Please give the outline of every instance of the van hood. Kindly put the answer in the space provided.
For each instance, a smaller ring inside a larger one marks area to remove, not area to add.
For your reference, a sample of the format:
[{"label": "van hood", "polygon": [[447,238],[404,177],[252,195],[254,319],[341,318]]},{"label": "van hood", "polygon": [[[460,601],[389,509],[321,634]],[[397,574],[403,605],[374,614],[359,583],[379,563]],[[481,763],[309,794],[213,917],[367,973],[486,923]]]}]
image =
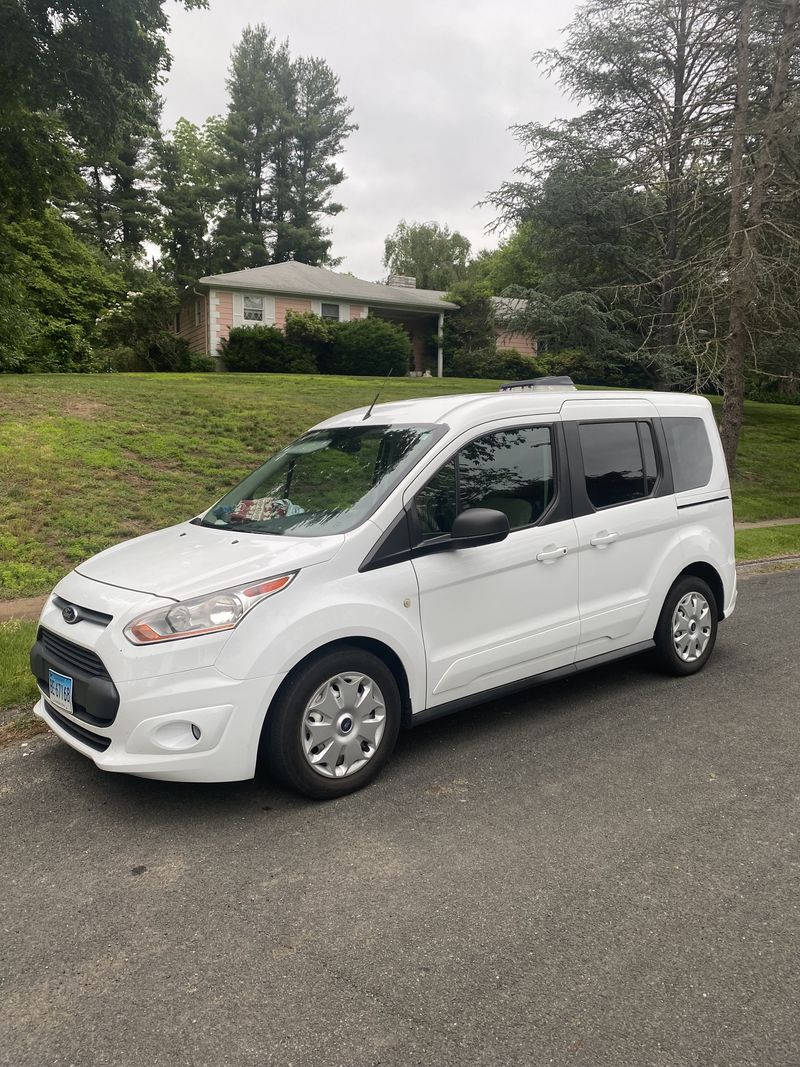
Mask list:
[{"label": "van hood", "polygon": [[344,542],[344,535],[313,538],[304,538],[236,532],[202,527],[192,523],[183,523],[111,547],[79,565],[75,570],[84,577],[113,586],[175,600],[182,600],[324,562],[332,558]]}]

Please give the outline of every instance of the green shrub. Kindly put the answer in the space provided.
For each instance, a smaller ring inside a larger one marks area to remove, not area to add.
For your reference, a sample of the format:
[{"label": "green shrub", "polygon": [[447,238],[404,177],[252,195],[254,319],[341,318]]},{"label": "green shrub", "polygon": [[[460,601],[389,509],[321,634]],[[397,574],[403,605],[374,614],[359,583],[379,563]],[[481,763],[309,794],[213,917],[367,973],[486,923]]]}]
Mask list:
[{"label": "green shrub", "polygon": [[222,346],[223,359],[228,370],[234,372],[284,372],[287,360],[287,338],[281,330],[273,326],[234,327]]},{"label": "green shrub", "polygon": [[59,320],[43,323],[28,347],[26,370],[42,372],[92,372],[100,368],[83,329],[80,325]]},{"label": "green shrub", "polygon": [[569,375],[576,384],[642,388],[652,388],[654,383],[653,376],[642,363],[626,360],[617,356],[605,356],[590,352],[581,348],[570,348],[551,353],[539,353],[538,361],[542,367],[542,373],[548,375]]},{"label": "green shrub", "polygon": [[516,350],[498,350],[492,347],[482,349],[457,351],[445,357],[445,376],[491,379],[524,380],[539,376],[542,372],[538,364],[533,358],[525,356]]},{"label": "green shrub", "polygon": [[110,371],[124,372],[145,371],[149,369],[136,353],[130,346],[118,345],[117,346],[99,347],[95,348],[95,358],[102,369]]},{"label": "green shrub", "polygon": [[319,368],[314,356],[309,352],[295,347],[291,345],[287,345],[287,355],[286,364],[284,369],[285,373],[296,374],[319,374]]},{"label": "green shrub", "polygon": [[150,337],[146,347],[139,355],[149,371],[176,371],[181,372],[191,370],[190,366],[192,354],[186,340],[166,330],[162,330]]},{"label": "green shrub", "polygon": [[208,355],[200,353],[190,352],[188,360],[188,366],[186,370],[197,373],[207,373],[214,372],[216,368],[216,364],[214,358]]},{"label": "green shrub", "polygon": [[291,310],[287,312],[284,330],[288,346],[292,349],[298,359],[302,357],[311,360],[316,368],[313,372],[330,373],[333,361],[333,339],[339,325],[310,312],[300,313]]},{"label": "green shrub", "polygon": [[525,355],[516,349],[498,349],[496,353],[496,366],[498,372],[495,377],[518,381],[533,378],[541,375],[542,371],[538,362],[534,357]]},{"label": "green shrub", "polygon": [[333,341],[330,373],[350,375],[386,375],[389,371],[398,376],[405,376],[409,370],[412,351],[410,339],[400,326],[377,317],[370,317],[333,325]]}]

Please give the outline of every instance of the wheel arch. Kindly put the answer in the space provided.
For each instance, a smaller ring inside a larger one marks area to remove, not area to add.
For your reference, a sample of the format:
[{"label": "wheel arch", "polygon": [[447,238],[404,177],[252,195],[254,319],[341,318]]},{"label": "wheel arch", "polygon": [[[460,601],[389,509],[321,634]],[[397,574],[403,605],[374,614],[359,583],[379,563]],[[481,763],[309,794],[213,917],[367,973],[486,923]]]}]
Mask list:
[{"label": "wheel arch", "polygon": [[401,701],[401,724],[404,728],[410,726],[412,711],[409,682],[406,671],[398,654],[388,645],[378,639],[357,635],[335,639],[320,645],[297,662],[286,675],[271,699],[265,714],[262,726],[262,734],[273,710],[286,688],[299,672],[316,659],[340,648],[355,647],[371,653],[381,659],[391,672],[397,683]]},{"label": "wheel arch", "polygon": [[685,567],[675,579],[677,581],[684,577],[691,576],[697,577],[705,581],[711,590],[715,599],[719,621],[724,620],[725,593],[723,580],[716,568],[710,563],[702,561],[695,561]]}]

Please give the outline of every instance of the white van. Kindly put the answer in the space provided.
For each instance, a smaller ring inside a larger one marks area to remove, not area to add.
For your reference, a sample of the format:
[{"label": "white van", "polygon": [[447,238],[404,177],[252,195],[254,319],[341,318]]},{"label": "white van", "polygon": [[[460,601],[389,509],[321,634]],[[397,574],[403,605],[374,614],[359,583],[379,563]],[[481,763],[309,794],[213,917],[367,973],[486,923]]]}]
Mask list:
[{"label": "white van", "polygon": [[336,797],[369,783],[390,757],[399,729],[650,648],[673,674],[689,675],[703,668],[714,647],[718,622],[734,611],[736,591],[732,510],[727,470],[710,405],[700,397],[652,392],[575,391],[568,380],[517,383],[494,394],[442,396],[357,409],[324,421],[277,454],[207,511],[190,521],[120,544],[84,562],[58,584],[43,610],[30,662],[42,696],[34,710],[61,738],[105,770],[178,781],[228,781],[253,778],[260,755],[285,783],[314,798]]}]

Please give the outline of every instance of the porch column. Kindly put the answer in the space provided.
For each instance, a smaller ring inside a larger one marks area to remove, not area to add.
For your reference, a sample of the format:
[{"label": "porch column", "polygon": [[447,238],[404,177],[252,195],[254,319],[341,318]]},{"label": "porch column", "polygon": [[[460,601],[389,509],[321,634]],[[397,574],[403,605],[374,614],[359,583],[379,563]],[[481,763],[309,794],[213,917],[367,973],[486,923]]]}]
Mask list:
[{"label": "porch column", "polygon": [[440,313],[438,317],[437,344],[437,377],[443,377],[443,336],[444,314]]}]

